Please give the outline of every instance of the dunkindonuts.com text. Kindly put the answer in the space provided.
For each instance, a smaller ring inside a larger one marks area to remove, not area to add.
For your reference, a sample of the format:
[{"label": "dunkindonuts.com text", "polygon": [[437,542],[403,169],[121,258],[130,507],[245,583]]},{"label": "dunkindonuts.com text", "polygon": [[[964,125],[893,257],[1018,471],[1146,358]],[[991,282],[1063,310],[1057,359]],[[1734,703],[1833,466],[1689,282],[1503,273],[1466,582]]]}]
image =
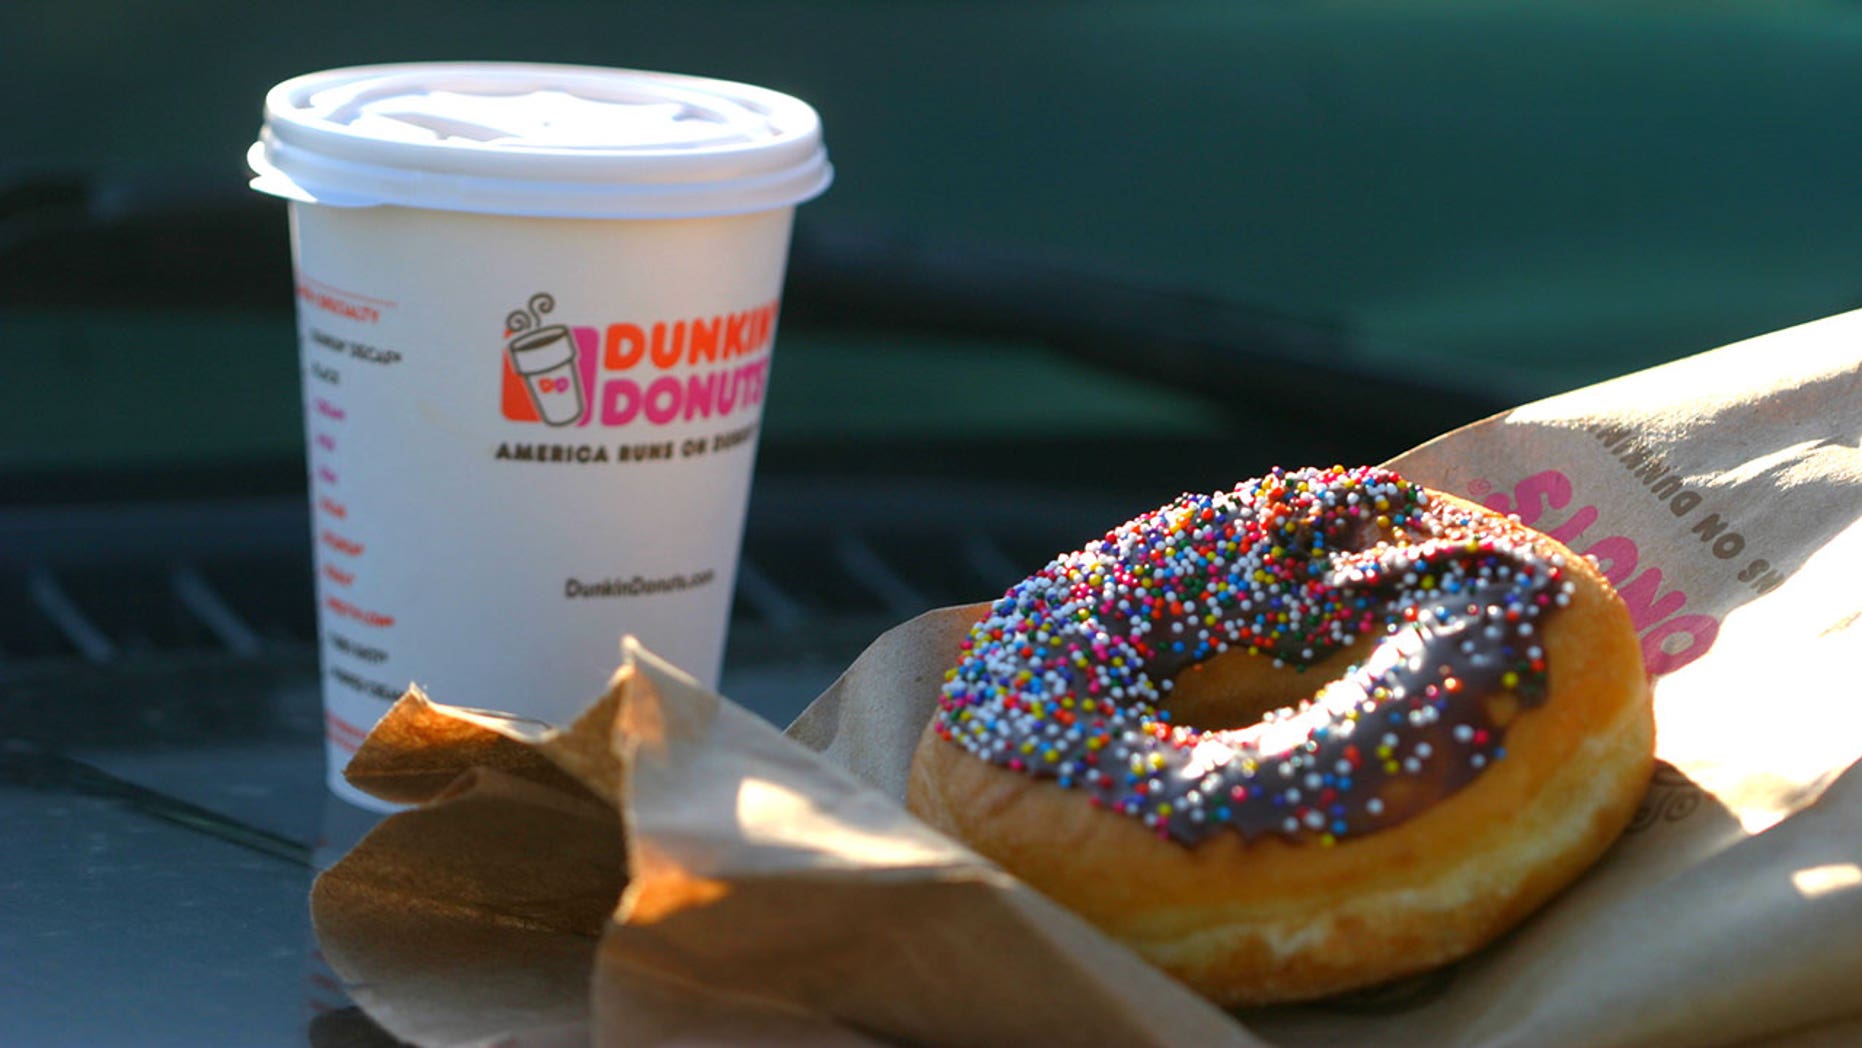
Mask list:
[{"label": "dunkindonuts.com text", "polygon": [[709,584],[715,580],[715,570],[704,569],[688,574],[678,574],[649,578],[637,574],[627,578],[614,577],[596,580],[565,579],[564,594],[566,599],[587,598],[647,596],[696,588]]}]

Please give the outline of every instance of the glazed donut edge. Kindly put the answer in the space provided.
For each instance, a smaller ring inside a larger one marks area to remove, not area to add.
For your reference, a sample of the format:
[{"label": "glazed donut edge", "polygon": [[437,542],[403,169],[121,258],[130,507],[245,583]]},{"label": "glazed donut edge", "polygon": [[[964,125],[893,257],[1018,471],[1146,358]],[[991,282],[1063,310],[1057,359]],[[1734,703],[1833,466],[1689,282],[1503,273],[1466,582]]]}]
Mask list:
[{"label": "glazed donut edge", "polygon": [[[1571,600],[1539,626],[1551,688],[1541,704],[1512,706],[1503,714],[1505,755],[1468,782],[1394,825],[1328,842],[1218,832],[1191,844],[1166,838],[1138,821],[1086,803],[1079,792],[978,759],[927,727],[918,744],[908,785],[908,807],[927,823],[967,844],[1221,1006],[1240,1006],[1308,1000],[1380,983],[1459,959],[1513,928],[1597,861],[1631,819],[1653,769],[1653,706],[1637,638],[1620,597],[1590,562],[1537,532],[1441,492],[1427,492],[1433,503],[1482,518],[1545,558],[1562,558]],[[1205,662],[1243,705],[1257,701],[1253,692],[1283,687],[1269,659],[1231,652]]]}]

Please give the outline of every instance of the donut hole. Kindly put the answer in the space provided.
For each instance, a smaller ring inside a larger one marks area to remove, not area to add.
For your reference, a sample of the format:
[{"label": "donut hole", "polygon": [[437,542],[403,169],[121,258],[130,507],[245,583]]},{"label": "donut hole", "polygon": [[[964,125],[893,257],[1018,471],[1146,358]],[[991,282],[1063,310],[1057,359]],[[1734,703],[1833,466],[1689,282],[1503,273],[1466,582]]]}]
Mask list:
[{"label": "donut hole", "polygon": [[1296,705],[1315,696],[1326,685],[1344,674],[1373,648],[1374,638],[1362,638],[1355,644],[1338,650],[1302,669],[1291,664],[1275,665],[1271,656],[1253,655],[1238,648],[1186,668],[1173,679],[1171,689],[1160,707],[1170,714],[1172,723],[1207,731],[1238,729],[1260,722],[1267,713]]}]

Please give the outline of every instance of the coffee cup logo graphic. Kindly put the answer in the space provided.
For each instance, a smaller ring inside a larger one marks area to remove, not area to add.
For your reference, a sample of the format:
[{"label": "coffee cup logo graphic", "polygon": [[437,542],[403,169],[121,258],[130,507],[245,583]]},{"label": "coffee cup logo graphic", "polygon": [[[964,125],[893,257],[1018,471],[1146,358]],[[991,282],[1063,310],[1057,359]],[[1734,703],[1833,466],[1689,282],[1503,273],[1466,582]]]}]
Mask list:
[{"label": "coffee cup logo graphic", "polygon": [[576,343],[570,328],[562,324],[543,325],[543,317],[554,310],[554,298],[545,292],[532,295],[524,309],[512,311],[506,318],[508,343],[506,349],[514,373],[521,380],[538,417],[549,426],[572,425],[583,418],[587,403],[577,363]]}]

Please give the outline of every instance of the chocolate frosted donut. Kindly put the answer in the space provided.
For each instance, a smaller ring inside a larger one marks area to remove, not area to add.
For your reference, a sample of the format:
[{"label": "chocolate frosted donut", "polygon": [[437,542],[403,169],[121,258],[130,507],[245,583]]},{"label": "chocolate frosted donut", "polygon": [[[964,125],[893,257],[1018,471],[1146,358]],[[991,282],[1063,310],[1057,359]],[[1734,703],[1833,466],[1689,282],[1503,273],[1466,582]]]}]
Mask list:
[{"label": "chocolate frosted donut", "polygon": [[[1652,758],[1651,714],[1637,645],[1622,604],[1587,562],[1514,522],[1376,468],[1283,470],[1212,495],[1186,495],[1057,560],[1009,590],[970,631],[914,763],[910,800],[915,811],[1086,915],[1224,1003],[1300,998],[1372,982],[1458,955],[1492,937],[1596,857],[1632,811]],[[1553,790],[1595,794],[1557,810],[1563,837],[1517,844],[1506,824]],[[1338,876],[1376,855],[1403,862],[1336,898]],[[1482,814],[1510,791],[1519,808],[1453,839],[1452,817]],[[1442,889],[1504,874],[1481,898]],[[1564,766],[1590,748],[1602,754],[1591,774]],[[1208,868],[1218,852],[1238,867],[1211,880]],[[1593,638],[1592,650],[1561,653],[1572,637]],[[1424,919],[1440,927],[1415,943],[1415,923]],[[1436,832],[1438,854],[1415,860]],[[1335,934],[1347,913],[1358,933]],[[1514,759],[1523,732],[1530,759]],[[1568,698],[1567,680],[1591,693]],[[1321,949],[1285,949],[1296,938]]]}]

